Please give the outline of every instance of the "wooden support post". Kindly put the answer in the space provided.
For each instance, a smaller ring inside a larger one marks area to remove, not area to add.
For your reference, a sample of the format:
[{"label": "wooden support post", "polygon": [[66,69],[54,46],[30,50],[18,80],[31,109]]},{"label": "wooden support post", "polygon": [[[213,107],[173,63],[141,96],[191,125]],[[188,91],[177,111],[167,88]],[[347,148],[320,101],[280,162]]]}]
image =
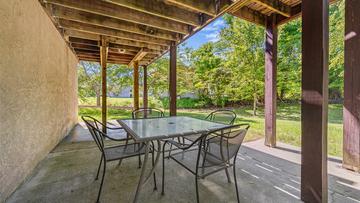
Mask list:
[{"label": "wooden support post", "polygon": [[277,28],[275,15],[274,15],[267,18],[266,22],[265,51],[265,146],[276,147],[276,115],[277,87],[276,83],[277,67],[277,48],[278,32]]},{"label": "wooden support post", "polygon": [[360,20],[358,16],[358,13],[360,9],[360,0],[346,0],[345,15],[345,59],[344,82],[344,107],[343,112],[344,122],[343,153],[343,165],[345,168],[360,172],[360,46],[359,48],[360,40]]},{"label": "wooden support post", "polygon": [[[102,84],[102,123],[106,125],[107,119],[107,76],[106,72],[107,62],[108,50],[107,43],[105,37],[102,36],[101,38],[100,55],[101,72]],[[103,128],[103,132],[106,133],[106,128]]]},{"label": "wooden support post", "polygon": [[169,78],[169,94],[170,106],[169,104],[170,110],[170,116],[176,116],[176,106],[177,92],[176,88],[177,82],[176,71],[177,47],[175,42],[172,42],[170,48],[170,59]]},{"label": "wooden support post", "polygon": [[327,202],[328,197],[327,170],[327,140],[328,106],[328,70],[329,38],[329,27],[328,23],[329,19],[329,0],[302,0],[302,79],[301,122],[302,134],[301,139],[302,143],[301,188],[301,199],[305,202]]},{"label": "wooden support post", "polygon": [[134,78],[133,85],[133,96],[134,102],[133,106],[134,110],[140,109],[139,108],[139,65],[138,61],[134,61],[133,64],[133,80]]},{"label": "wooden support post", "polygon": [[143,108],[148,108],[148,94],[147,79],[147,66],[143,66]]}]

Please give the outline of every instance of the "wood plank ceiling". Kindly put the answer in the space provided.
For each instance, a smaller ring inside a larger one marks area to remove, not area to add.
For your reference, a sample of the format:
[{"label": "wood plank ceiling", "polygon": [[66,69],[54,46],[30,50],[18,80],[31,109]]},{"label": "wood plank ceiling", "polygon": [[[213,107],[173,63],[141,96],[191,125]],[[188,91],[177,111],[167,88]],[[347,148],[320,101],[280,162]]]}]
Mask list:
[{"label": "wood plank ceiling", "polygon": [[138,61],[140,65],[147,65],[169,50],[170,44],[175,42],[177,44],[188,38],[213,20],[226,12],[251,22],[264,26],[268,16],[275,15],[279,24],[299,15],[301,11],[301,0],[187,0],[67,0],[39,0],[59,31],[80,60],[93,61],[100,62],[100,54],[101,38],[105,37],[108,48],[108,62],[111,63],[130,65],[133,61]]}]

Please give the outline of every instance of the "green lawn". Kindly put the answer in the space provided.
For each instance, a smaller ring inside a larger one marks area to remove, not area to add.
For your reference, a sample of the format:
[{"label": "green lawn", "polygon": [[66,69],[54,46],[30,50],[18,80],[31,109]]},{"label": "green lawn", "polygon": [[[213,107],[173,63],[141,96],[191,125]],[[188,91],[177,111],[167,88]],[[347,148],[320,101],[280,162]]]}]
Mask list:
[{"label": "green lawn", "polygon": [[[300,105],[286,105],[282,104],[278,106],[277,121],[277,140],[286,143],[297,146],[300,146],[301,142],[300,137]],[[328,147],[329,155],[337,156],[341,157],[342,155],[342,114],[342,105],[330,105],[329,108]],[[247,141],[262,138],[264,135],[264,118],[263,109],[259,109],[258,116],[252,116],[251,112],[251,107],[242,107],[234,109],[238,116],[238,117],[235,123],[249,123],[251,127],[246,138]],[[178,115],[185,115],[200,118],[204,118],[213,109],[178,109]],[[108,108],[108,119],[131,118],[131,110],[127,110]],[[79,117],[83,115],[90,115],[100,119],[101,117],[101,108],[79,108]],[[111,104],[119,104],[132,99],[116,99],[112,98],[109,102]],[[123,100],[121,101],[115,101],[117,100]]]}]

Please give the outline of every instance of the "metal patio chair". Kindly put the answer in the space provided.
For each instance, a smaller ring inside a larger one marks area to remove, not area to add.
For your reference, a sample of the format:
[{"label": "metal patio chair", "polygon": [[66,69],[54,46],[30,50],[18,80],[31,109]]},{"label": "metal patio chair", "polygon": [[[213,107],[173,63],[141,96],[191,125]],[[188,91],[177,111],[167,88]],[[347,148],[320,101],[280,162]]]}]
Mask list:
[{"label": "metal patio chair", "polygon": [[[155,118],[159,118],[164,117],[164,113],[162,110],[154,108],[138,108],[140,109],[133,110],[132,113],[132,119],[138,119]],[[142,165],[140,154],[139,156],[139,168],[141,167],[141,163]],[[127,138],[130,140],[131,137],[127,134]],[[128,144],[128,142],[124,143],[127,144]],[[119,163],[120,165],[120,162]]]},{"label": "metal patio chair", "polygon": [[[119,139],[115,139],[109,136],[105,133],[98,127],[99,123],[103,124],[95,119],[91,117],[87,116],[83,116],[82,119],[85,123],[88,129],[101,153],[101,158],[96,175],[95,180],[98,180],[100,169],[103,164],[103,172],[99,190],[97,198],[97,202],[99,202],[100,198],[105,175],[106,171],[106,163],[113,161],[120,161],[124,159],[132,157],[141,155],[145,153],[145,144],[134,143],[130,143],[113,146],[109,147],[105,146],[104,141],[106,139],[117,141],[124,141],[128,140],[127,138]],[[150,148],[152,155],[152,163],[154,166],[154,156],[153,143]],[[154,180],[154,190],[157,188],[156,183],[156,177],[155,172],[153,176]],[[113,127],[109,129],[114,129]]]},{"label": "metal patio chair", "polygon": [[135,119],[152,118],[157,118],[164,117],[164,112],[162,110],[154,108],[141,108],[134,110],[132,113],[132,118]]},{"label": "metal patio chair", "polygon": [[[182,151],[172,154],[167,158],[170,158],[195,175],[196,193],[197,202],[199,202],[198,179],[202,179],[210,175],[220,171],[225,170],[229,182],[231,182],[229,178],[229,174],[227,170],[232,167],[233,171],[237,200],[239,203],[239,198],[236,174],[236,160],[239,149],[249,128],[249,124],[242,124],[223,128],[219,130],[212,131],[206,134],[200,136],[193,142],[189,144],[180,143],[173,140],[167,140],[163,146],[163,162],[162,194],[164,194],[165,180],[165,147],[166,143],[170,143]],[[196,162],[191,158],[192,157],[196,157]],[[197,145],[197,147],[192,147]]]},{"label": "metal patio chair", "polygon": [[[221,110],[216,110],[212,112],[205,117],[205,120],[207,120],[220,123],[229,125],[233,125],[234,121],[235,121],[237,116],[235,112],[231,110],[223,109]],[[195,135],[197,134],[185,137],[184,138],[184,139],[192,141],[194,141],[201,135]],[[185,143],[185,140],[183,140],[183,143]]]},{"label": "metal patio chair", "polygon": [[[92,122],[97,129],[101,131],[102,131],[103,128],[105,128],[108,130],[121,130],[126,133],[126,138],[121,138],[119,139],[109,136],[107,133],[105,139],[108,139],[114,141],[125,141],[125,145],[127,145],[131,140],[134,144],[135,140],[130,136],[129,136],[127,132],[121,127],[116,126],[114,124],[107,122],[106,125],[101,122],[93,117],[89,116],[84,116],[81,118],[85,121],[84,119],[86,119],[90,122]],[[138,168],[141,168],[141,159],[139,154],[139,161]],[[119,160],[118,166],[120,166],[122,162],[122,160]],[[139,145],[142,143],[136,143]],[[115,127],[108,127],[110,126],[114,126]]]}]

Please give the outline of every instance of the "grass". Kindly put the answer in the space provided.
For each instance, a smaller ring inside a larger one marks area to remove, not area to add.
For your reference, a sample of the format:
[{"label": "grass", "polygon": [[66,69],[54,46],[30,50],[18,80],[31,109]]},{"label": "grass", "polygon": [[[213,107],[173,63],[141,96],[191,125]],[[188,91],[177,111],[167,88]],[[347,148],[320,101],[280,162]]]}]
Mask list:
[{"label": "grass", "polygon": [[[292,104],[282,104],[278,106],[277,119],[277,140],[286,143],[297,146],[301,146],[301,141],[300,137],[301,133],[300,112],[300,105]],[[341,157],[342,153],[343,132],[342,127],[342,105],[337,105],[331,104],[329,108],[328,142],[328,151],[329,155]],[[249,123],[251,127],[245,141],[260,139],[264,137],[264,113],[262,108],[259,109],[257,116],[253,116],[251,107],[242,107],[234,109],[238,116],[235,123]],[[199,118],[203,118],[214,109],[179,109],[177,114]],[[123,119],[131,117],[131,110],[108,108],[108,119]],[[90,115],[100,119],[101,117],[101,108],[79,108],[79,117],[83,115]],[[125,103],[122,101],[115,101],[118,100],[130,100],[128,99],[118,99],[112,98],[108,103],[115,104]]]},{"label": "grass", "polygon": [[[110,106],[118,106],[131,107],[132,105],[133,99],[131,98],[114,98],[108,97],[107,100],[107,105]],[[96,98],[94,97],[86,97],[84,101],[83,100],[79,100],[79,105],[95,106],[96,104]],[[140,98],[139,101],[142,101],[142,98]]]}]

